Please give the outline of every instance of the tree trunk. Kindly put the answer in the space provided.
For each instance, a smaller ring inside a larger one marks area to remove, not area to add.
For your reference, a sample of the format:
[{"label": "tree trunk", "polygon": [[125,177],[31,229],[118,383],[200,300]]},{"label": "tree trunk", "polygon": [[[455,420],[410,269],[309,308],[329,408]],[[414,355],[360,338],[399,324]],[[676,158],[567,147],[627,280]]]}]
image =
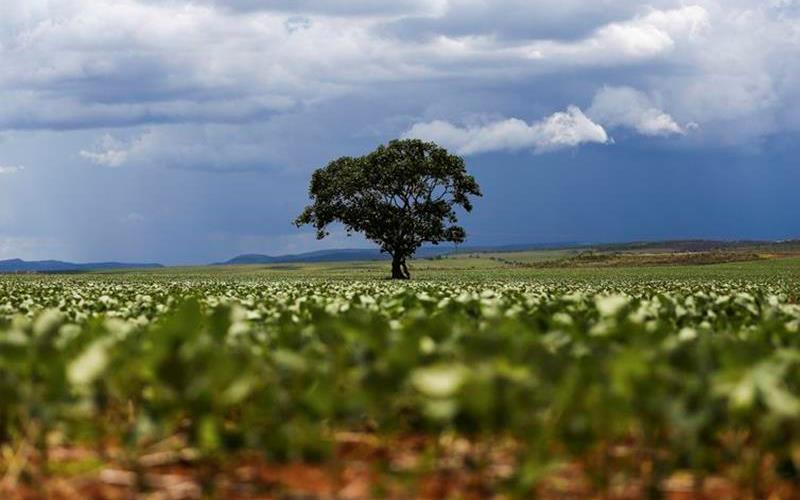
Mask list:
[{"label": "tree trunk", "polygon": [[394,255],[392,261],[392,279],[409,279],[410,277],[405,261],[405,257],[398,255]]}]

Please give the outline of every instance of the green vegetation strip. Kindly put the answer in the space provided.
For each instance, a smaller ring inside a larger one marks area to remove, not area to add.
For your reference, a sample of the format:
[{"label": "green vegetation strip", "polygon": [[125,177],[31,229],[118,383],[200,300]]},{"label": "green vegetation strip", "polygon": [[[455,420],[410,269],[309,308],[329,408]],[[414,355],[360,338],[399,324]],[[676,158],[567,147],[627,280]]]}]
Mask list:
[{"label": "green vegetation strip", "polygon": [[512,468],[491,486],[521,493],[542,486],[559,464],[578,463],[593,489],[607,488],[611,477],[629,477],[643,489],[656,491],[677,471],[690,471],[694,478],[721,477],[758,495],[784,480],[796,480],[800,457],[800,313],[798,280],[769,275],[748,279],[730,279],[723,267],[716,279],[614,278],[481,281],[429,281],[398,283],[385,281],[233,279],[163,276],[157,274],[30,278],[7,277],[0,280],[0,444],[4,451],[0,475],[21,474],[11,457],[25,444],[45,457],[50,447],[116,448],[115,460],[128,468],[157,445],[172,440],[212,464],[241,452],[256,452],[271,463],[327,461],[334,451],[334,434],[348,430],[392,440],[410,436],[459,436],[478,443],[510,443]]}]

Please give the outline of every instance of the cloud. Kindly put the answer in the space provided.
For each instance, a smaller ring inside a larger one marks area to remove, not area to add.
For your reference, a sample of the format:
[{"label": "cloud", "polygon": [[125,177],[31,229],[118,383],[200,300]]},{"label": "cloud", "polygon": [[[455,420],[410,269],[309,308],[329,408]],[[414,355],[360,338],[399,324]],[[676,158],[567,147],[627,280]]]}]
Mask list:
[{"label": "cloud", "polygon": [[98,145],[95,150],[81,150],[80,155],[85,158],[98,165],[106,167],[119,167],[125,164],[133,157],[148,147],[148,144],[152,136],[148,133],[146,133],[130,141],[123,141],[109,134],[105,134],[100,140]]},{"label": "cloud", "polygon": [[[560,109],[572,102],[586,103],[601,85],[635,88],[652,101],[646,118],[610,117],[644,134],[665,135],[694,122],[703,127],[695,142],[737,144],[800,128],[800,8],[786,0],[651,0],[645,5],[634,0],[456,0],[377,2],[218,0],[7,0],[0,18],[0,130],[92,130],[127,138],[149,128],[159,142],[139,149],[126,142],[82,149],[81,156],[100,165],[118,166],[142,159],[180,165],[252,165],[280,144],[260,145],[253,136],[278,117],[304,115],[310,123],[321,105],[376,95],[375,123],[386,122],[397,116],[462,117],[466,111],[442,104],[442,94],[493,93],[496,100],[533,101],[529,109]],[[344,141],[348,127],[327,132]],[[515,116],[513,107],[495,108],[505,116]],[[350,120],[345,110],[336,121]],[[228,162],[221,153],[236,155]],[[203,161],[202,149],[212,160]]]},{"label": "cloud", "polygon": [[[495,36],[506,40],[540,38],[567,40],[585,36],[601,25],[631,18],[641,11],[641,2],[637,0],[596,0],[589,2],[582,0],[503,0],[451,0],[444,3],[438,15],[409,15],[386,24],[382,29],[395,36],[408,40],[430,38],[442,35],[453,37],[478,34]],[[658,0],[657,4],[667,3]]]},{"label": "cloud", "polygon": [[529,59],[541,61],[549,60],[558,65],[586,65],[593,66],[636,62],[666,55],[674,50],[680,44],[690,42],[709,26],[708,12],[702,7],[696,5],[668,10],[654,10],[648,14],[625,21],[609,23],[598,28],[588,36],[578,40],[565,42],[548,40],[536,41],[518,49],[526,53]]},{"label": "cloud", "polygon": [[414,124],[403,136],[431,140],[452,149],[460,154],[467,155],[495,151],[516,151],[524,149],[532,149],[539,153],[580,146],[587,143],[613,143],[605,128],[627,127],[644,136],[657,136],[682,135],[700,126],[693,121],[684,126],[679,125],[674,118],[659,108],[647,94],[630,87],[611,87],[605,86],[596,93],[591,106],[585,114],[577,106],[569,106],[565,112],[558,112],[541,121],[530,123],[514,118],[460,127],[447,121],[439,120]]},{"label": "cloud", "polygon": [[[594,28],[586,37],[567,42],[530,34],[509,40],[464,24],[465,32],[440,33],[430,37],[399,40],[381,29],[387,18],[458,19],[461,8],[483,13],[485,20],[497,19],[499,12],[519,12],[518,19],[535,19],[543,9],[530,9],[517,0],[507,2],[509,11],[499,4],[475,10],[474,1],[456,0],[391,2],[391,7],[379,2],[214,2],[119,0],[59,0],[49,9],[46,3],[12,0],[0,23],[0,54],[5,68],[0,77],[0,129],[55,129],[129,127],[175,123],[248,123],[323,101],[367,91],[373,86],[390,82],[443,81],[454,78],[483,81],[553,72],[572,65],[592,67],[639,61],[664,55],[702,28],[707,12],[699,6],[649,11],[625,21],[603,22],[613,16],[599,16],[593,19]],[[626,1],[623,8],[606,10],[627,17],[637,10]],[[597,12],[571,5],[571,12]]]},{"label": "cloud", "polygon": [[0,165],[0,175],[5,174],[9,174],[9,175],[18,173],[24,170],[26,167],[19,165]]},{"label": "cloud", "polygon": [[143,222],[147,219],[143,215],[137,212],[132,212],[121,218],[121,222],[128,224],[138,224]]},{"label": "cloud", "polygon": [[224,9],[244,11],[279,11],[308,13],[337,16],[390,16],[437,13],[443,9],[448,2],[447,0],[394,0],[390,2],[383,2],[372,0],[350,0],[346,1],[334,0],[271,0],[267,1],[259,0],[202,0],[196,3],[212,4]]},{"label": "cloud", "polygon": [[688,128],[696,128],[698,124],[693,124],[692,127],[682,127],[668,114],[657,107],[645,93],[629,87],[603,87],[595,96],[591,106],[586,113],[595,121],[611,128],[620,127],[627,127],[635,130],[642,135],[651,136],[665,136],[677,134],[685,134]]},{"label": "cloud", "polygon": [[459,127],[445,121],[436,121],[415,124],[403,136],[434,141],[463,155],[468,155],[496,151],[515,151],[529,148],[540,153],[578,146],[585,143],[609,143],[609,137],[603,127],[591,121],[578,107],[571,106],[564,112],[558,112],[540,121],[529,124],[522,120],[514,118],[473,126]]},{"label": "cloud", "polygon": [[99,166],[115,168],[130,165],[211,171],[222,171],[235,172],[259,170],[268,165],[269,127],[250,127],[224,124],[212,125],[175,125],[144,129],[126,137],[107,133],[101,136],[94,147],[80,151],[80,156]]}]

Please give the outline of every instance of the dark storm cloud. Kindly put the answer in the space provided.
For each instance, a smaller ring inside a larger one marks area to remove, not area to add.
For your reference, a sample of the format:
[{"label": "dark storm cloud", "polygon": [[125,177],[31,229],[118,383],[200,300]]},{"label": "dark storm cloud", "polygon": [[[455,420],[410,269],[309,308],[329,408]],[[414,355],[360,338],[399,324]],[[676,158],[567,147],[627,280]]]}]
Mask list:
[{"label": "dark storm cloud", "polygon": [[[796,123],[786,100],[796,100],[798,59],[786,55],[798,53],[796,9],[788,2],[757,3],[738,0],[732,2],[659,0],[646,5],[628,0],[588,2],[569,0],[522,1],[454,0],[389,2],[204,2],[174,1],[170,2],[62,0],[55,2],[12,2],[0,20],[0,50],[4,70],[0,76],[0,129],[56,129],[130,127],[166,124],[255,123],[334,99],[343,99],[395,85],[432,82],[444,87],[482,85],[500,92],[552,75],[563,75],[557,89],[576,78],[593,86],[596,92],[610,85],[635,88],[677,123],[699,123],[709,137],[731,131],[730,122],[744,119],[763,125],[751,131],[757,137]],[[607,74],[632,74],[628,81],[609,83]],[[586,107],[590,100],[578,95],[568,103]],[[551,105],[547,115],[565,109]]]}]

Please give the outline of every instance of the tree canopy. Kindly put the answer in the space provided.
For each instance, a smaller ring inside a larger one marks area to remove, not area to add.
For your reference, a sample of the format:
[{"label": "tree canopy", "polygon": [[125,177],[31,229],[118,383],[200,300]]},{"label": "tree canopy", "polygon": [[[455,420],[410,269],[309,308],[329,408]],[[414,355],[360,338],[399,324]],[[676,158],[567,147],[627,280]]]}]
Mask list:
[{"label": "tree canopy", "polygon": [[392,278],[410,278],[406,262],[423,243],[464,242],[466,232],[458,223],[456,211],[459,207],[468,213],[473,209],[470,196],[481,196],[480,188],[474,178],[467,173],[463,159],[432,143],[414,139],[392,141],[361,157],[342,157],[315,171],[311,179],[309,193],[312,202],[294,222],[298,227],[309,224],[316,228],[318,240],[328,235],[328,225],[337,222],[342,223],[348,233],[358,232],[379,245],[381,250],[392,256]]}]

